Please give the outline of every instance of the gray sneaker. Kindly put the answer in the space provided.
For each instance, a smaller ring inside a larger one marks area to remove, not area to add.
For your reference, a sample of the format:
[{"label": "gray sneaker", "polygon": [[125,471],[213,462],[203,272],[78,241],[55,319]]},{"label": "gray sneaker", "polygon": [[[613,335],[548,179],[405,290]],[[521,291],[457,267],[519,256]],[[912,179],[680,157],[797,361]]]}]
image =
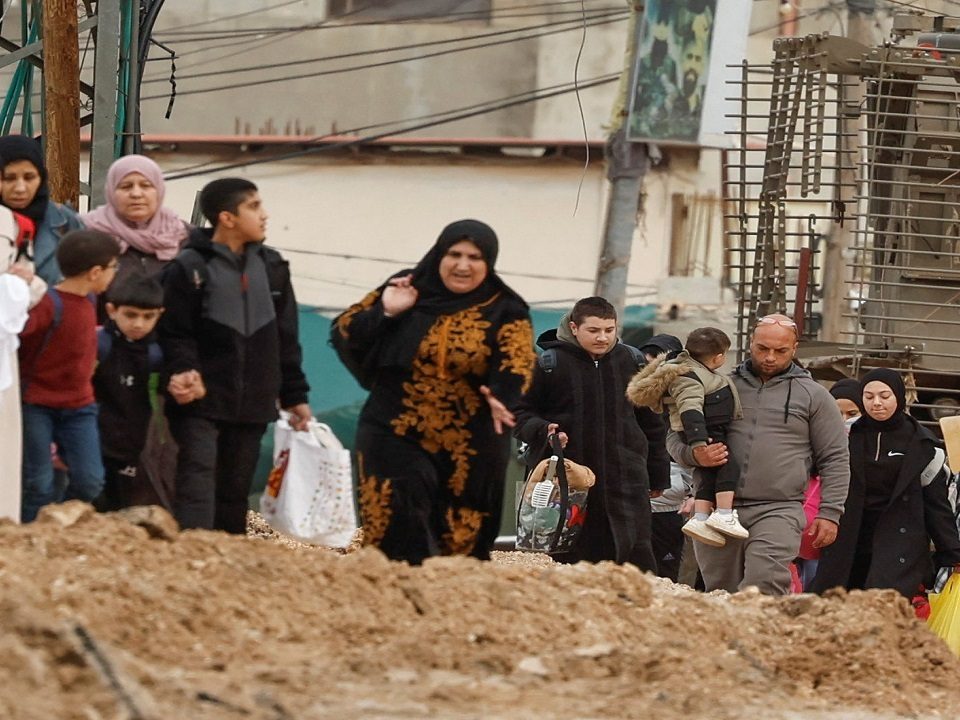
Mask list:
[{"label": "gray sneaker", "polygon": [[706,521],[691,518],[682,526],[682,532],[695,540],[714,547],[723,547],[726,543],[726,539],[719,533],[710,527]]},{"label": "gray sneaker", "polygon": [[745,539],[749,537],[749,533],[747,529],[742,526],[739,521],[737,511],[733,510],[730,514],[724,515],[714,512],[710,516],[706,521],[705,524],[712,529],[727,536],[739,539]]}]

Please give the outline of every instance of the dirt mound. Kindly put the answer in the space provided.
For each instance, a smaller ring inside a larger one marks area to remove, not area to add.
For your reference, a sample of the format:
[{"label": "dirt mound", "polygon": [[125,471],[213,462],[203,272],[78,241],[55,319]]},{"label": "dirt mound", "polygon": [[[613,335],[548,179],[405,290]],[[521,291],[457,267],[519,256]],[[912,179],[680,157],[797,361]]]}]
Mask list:
[{"label": "dirt mound", "polygon": [[99,516],[80,504],[68,504],[30,526],[0,525],[0,716],[11,720],[43,718],[395,718],[634,718],[654,715],[660,720],[697,717],[854,718],[953,714],[960,705],[960,662],[913,617],[910,605],[890,592],[852,593],[831,598],[701,595],[642,574],[631,567],[550,564],[544,558],[503,554],[489,564],[462,558],[435,559],[418,568],[390,562],[371,549],[342,554],[279,542],[267,532],[246,539],[199,531],[172,533],[163,512]]}]

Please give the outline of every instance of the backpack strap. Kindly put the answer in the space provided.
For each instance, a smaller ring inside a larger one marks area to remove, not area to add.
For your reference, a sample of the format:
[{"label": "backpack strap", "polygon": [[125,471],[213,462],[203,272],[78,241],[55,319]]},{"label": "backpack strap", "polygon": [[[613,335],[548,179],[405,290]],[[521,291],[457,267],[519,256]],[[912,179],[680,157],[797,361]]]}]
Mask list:
[{"label": "backpack strap", "polygon": [[54,333],[61,323],[63,314],[63,301],[58,290],[54,287],[49,287],[47,293],[52,300],[54,313],[52,321],[45,334],[39,348],[31,359],[31,373],[21,379],[21,399],[25,394],[32,380],[36,369],[37,362],[48,347]]},{"label": "backpack strap", "polygon": [[630,352],[638,368],[642,367],[647,364],[643,353],[635,346],[619,341],[619,344],[627,348]]},{"label": "backpack strap", "polygon": [[148,344],[148,367],[150,372],[159,372],[163,366],[163,353],[160,345],[156,340]]},{"label": "backpack strap", "polygon": [[209,278],[209,272],[205,261],[202,255],[193,248],[186,248],[177,255],[174,262],[180,265],[184,270],[190,282],[196,291],[200,291],[204,286]]},{"label": "backpack strap", "polygon": [[[184,270],[190,282],[197,291],[202,290],[209,278],[209,272],[206,261],[201,253],[192,248],[186,248],[179,253],[175,260]],[[269,288],[275,303],[283,288],[283,276],[282,269],[278,263],[274,262],[261,246],[261,258],[267,275]],[[273,252],[278,258],[280,253]]]},{"label": "backpack strap", "polygon": [[[548,374],[557,368],[558,360],[558,354],[555,346],[544,350],[538,357],[538,362],[542,370]],[[638,368],[646,364],[645,359],[641,351],[637,348],[631,345],[620,342],[618,343],[629,350]]]},{"label": "backpack strap", "polygon": [[[97,359],[99,363],[103,363],[109,356],[112,349],[113,341],[113,333],[104,327],[99,327],[97,333]],[[163,359],[163,355],[162,350],[158,342],[153,341],[148,344],[148,368],[149,372],[158,372],[162,369]]]},{"label": "backpack strap", "polygon": [[97,359],[98,363],[103,363],[109,355],[112,349],[113,339],[112,333],[102,326],[97,329]]}]

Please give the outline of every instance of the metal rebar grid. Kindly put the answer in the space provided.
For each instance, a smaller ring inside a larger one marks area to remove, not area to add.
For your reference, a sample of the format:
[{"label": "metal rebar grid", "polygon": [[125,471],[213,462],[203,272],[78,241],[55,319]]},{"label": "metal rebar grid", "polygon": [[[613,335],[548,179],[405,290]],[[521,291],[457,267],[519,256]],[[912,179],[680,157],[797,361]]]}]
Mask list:
[{"label": "metal rebar grid", "polygon": [[[853,85],[851,79],[827,72],[827,55],[817,49],[816,37],[778,40],[773,64],[764,66],[741,65],[739,77],[731,83],[731,95],[740,101],[736,113],[738,150],[727,155],[723,186],[728,256],[727,279],[738,291],[737,345],[741,359],[745,355],[750,330],[757,317],[774,312],[799,315],[806,339],[815,338],[819,326],[817,305],[823,273],[820,257],[827,231],[853,203],[854,185],[843,181],[843,172],[855,168],[856,152],[842,149],[841,142],[857,135],[843,132],[844,113],[849,111],[842,100],[841,87]],[[801,257],[809,264],[801,269]]]},{"label": "metal rebar grid", "polygon": [[856,198],[859,218],[851,255],[851,293],[856,329],[845,338],[850,342],[840,350],[851,354],[851,371],[855,376],[873,367],[892,367],[903,374],[911,402],[922,420],[931,421],[944,411],[942,405],[955,403],[960,393],[960,84],[960,56],[953,52],[946,57],[912,49],[876,48],[863,60],[865,129],[858,163],[861,186]]}]

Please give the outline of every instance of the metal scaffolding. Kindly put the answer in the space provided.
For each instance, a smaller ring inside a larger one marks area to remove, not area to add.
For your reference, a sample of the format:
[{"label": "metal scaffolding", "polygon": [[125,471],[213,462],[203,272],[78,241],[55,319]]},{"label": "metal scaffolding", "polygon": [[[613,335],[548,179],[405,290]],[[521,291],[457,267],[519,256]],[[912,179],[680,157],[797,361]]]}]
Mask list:
[{"label": "metal scaffolding", "polygon": [[[745,347],[748,331],[757,317],[770,312],[788,312],[802,325],[807,367],[819,378],[857,377],[874,367],[890,367],[902,373],[916,416],[929,422],[960,410],[960,27],[945,26],[949,19],[912,17],[894,24],[900,38],[915,37],[915,43],[868,48],[844,39],[821,35],[777,40],[774,64],[761,67],[744,65],[735,91],[739,104],[739,150],[728,154],[724,183],[731,253],[731,281],[740,287],[740,346]],[[817,343],[817,320],[820,304],[818,255],[824,236],[837,221],[855,223],[854,243],[848,254],[848,288],[841,313],[849,320],[838,344]],[[863,103],[848,104],[849,89],[862,89]],[[851,118],[859,123],[859,130],[850,133]]]}]

